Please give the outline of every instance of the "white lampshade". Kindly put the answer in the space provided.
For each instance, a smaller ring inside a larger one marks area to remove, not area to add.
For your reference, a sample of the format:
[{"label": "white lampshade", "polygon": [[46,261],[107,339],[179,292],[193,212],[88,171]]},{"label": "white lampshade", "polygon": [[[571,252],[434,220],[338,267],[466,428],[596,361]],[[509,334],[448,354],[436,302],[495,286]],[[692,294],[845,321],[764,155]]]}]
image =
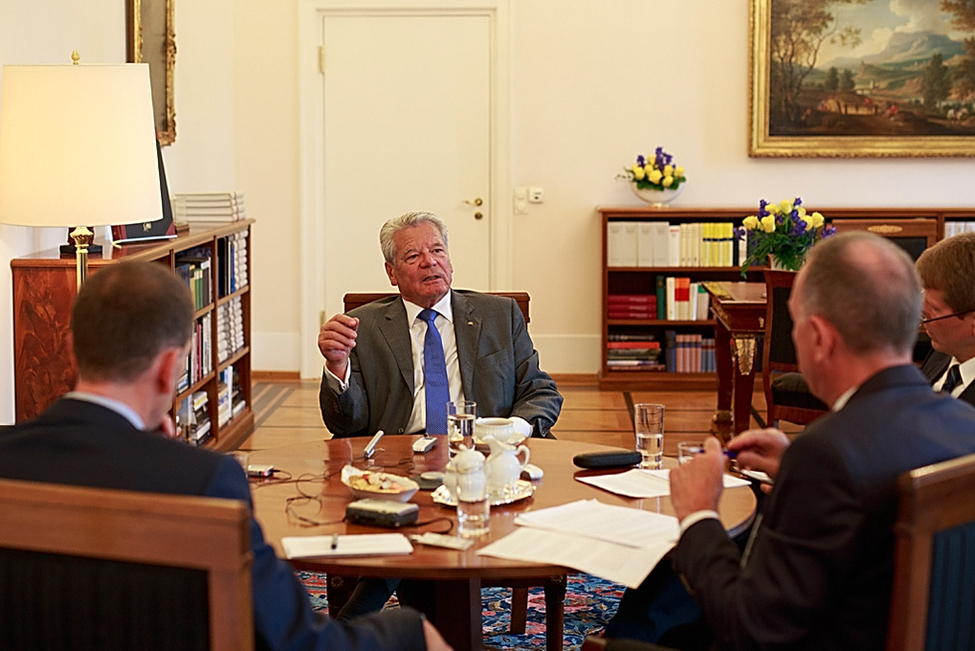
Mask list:
[{"label": "white lampshade", "polygon": [[118,225],[155,221],[163,217],[148,66],[144,64],[120,64],[116,65],[4,66],[0,99],[0,223],[42,227],[60,227]]}]

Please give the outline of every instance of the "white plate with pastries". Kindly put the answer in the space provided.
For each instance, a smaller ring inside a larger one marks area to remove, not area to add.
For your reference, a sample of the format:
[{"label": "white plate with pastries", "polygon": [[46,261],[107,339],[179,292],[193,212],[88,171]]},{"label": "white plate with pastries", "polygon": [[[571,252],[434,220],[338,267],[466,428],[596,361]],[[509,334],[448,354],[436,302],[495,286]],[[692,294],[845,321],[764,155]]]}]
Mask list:
[{"label": "white plate with pastries", "polygon": [[417,483],[406,477],[389,473],[357,469],[349,464],[342,468],[341,479],[342,483],[346,485],[354,496],[361,499],[367,498],[406,502],[410,500],[420,487]]}]

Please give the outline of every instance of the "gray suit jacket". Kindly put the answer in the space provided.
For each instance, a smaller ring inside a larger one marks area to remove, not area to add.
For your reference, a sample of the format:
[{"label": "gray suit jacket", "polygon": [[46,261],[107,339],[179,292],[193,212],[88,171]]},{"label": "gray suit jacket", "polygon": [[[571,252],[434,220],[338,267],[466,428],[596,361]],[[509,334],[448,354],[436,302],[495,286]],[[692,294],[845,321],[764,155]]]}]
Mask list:
[{"label": "gray suit jacket", "polygon": [[[529,336],[523,315],[513,299],[454,289],[451,300],[463,391],[466,399],[476,401],[478,416],[508,417],[518,416],[532,424],[534,435],[550,436],[550,430],[558,418],[563,400],[550,376],[539,368],[538,355]],[[414,388],[414,374],[410,336],[405,307],[399,295],[368,303],[348,313],[360,320],[356,345],[350,356],[350,387],[340,395],[335,395],[323,376],[320,393],[320,403],[324,423],[336,437],[370,435],[380,428],[387,433],[404,433],[412,411]]]},{"label": "gray suit jacket", "polygon": [[[925,359],[921,369],[928,381],[933,384],[937,380],[946,372],[952,356],[933,350],[932,350]],[[957,397],[957,398],[975,406],[975,382],[971,382]]]}]

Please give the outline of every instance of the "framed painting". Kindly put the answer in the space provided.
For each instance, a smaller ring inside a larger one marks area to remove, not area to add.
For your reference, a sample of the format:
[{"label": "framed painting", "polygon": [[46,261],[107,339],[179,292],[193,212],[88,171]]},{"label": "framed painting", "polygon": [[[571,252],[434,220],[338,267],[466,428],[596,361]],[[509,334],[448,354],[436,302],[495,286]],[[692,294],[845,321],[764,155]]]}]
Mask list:
[{"label": "framed painting", "polygon": [[970,0],[914,0],[905,3],[886,0],[750,0],[750,157],[902,157],[975,156],[975,4]]},{"label": "framed painting", "polygon": [[145,62],[149,65],[154,120],[159,141],[163,145],[172,144],[175,140],[174,72],[176,51],[175,34],[175,0],[126,0],[127,46],[127,62]]}]

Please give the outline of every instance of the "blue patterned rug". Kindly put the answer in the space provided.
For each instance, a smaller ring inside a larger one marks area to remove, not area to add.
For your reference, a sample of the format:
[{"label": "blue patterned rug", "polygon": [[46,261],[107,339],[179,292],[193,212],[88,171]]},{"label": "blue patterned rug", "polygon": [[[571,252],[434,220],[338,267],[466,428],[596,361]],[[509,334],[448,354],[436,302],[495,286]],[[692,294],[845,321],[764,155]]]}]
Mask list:
[{"label": "blue patterned rug", "polygon": [[[584,574],[570,574],[568,578],[565,605],[564,650],[579,649],[585,636],[601,631],[615,611],[623,592],[623,586]],[[509,631],[511,589],[502,588],[482,588],[484,646],[513,651],[533,651],[545,648],[545,606],[543,588],[530,589],[529,596],[528,618],[525,635],[511,635]],[[327,610],[326,579],[324,574],[299,571],[298,576],[311,595],[312,605],[316,610]],[[386,607],[394,607],[395,596]]]}]

